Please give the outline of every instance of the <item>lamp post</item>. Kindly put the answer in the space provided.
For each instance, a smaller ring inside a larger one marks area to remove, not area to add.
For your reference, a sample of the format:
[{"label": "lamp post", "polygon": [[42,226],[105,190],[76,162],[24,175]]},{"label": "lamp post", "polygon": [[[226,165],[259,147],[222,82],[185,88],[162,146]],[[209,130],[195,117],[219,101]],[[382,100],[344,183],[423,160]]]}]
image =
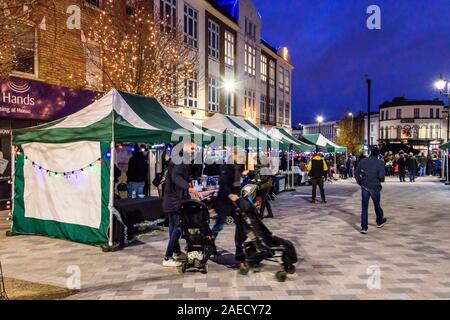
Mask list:
[{"label": "lamp post", "polygon": [[324,117],[322,116],[318,116],[317,119],[316,118],[318,124],[319,134],[321,134],[321,125],[324,121]]},{"label": "lamp post", "polygon": [[[442,74],[441,74],[439,80],[435,82],[435,86],[437,90],[439,90],[440,94],[447,97],[448,102],[447,111],[447,137],[446,141],[449,142],[450,140],[450,81],[446,79],[443,79]],[[449,150],[446,150],[445,153],[446,176],[446,185],[450,185],[449,164]]]},{"label": "lamp post", "polygon": [[368,96],[367,94],[368,102],[368,119],[367,134],[368,132],[367,139],[368,152],[370,155],[370,133],[371,115],[371,88],[372,80],[368,77],[370,76],[366,75],[366,80],[368,88]]}]

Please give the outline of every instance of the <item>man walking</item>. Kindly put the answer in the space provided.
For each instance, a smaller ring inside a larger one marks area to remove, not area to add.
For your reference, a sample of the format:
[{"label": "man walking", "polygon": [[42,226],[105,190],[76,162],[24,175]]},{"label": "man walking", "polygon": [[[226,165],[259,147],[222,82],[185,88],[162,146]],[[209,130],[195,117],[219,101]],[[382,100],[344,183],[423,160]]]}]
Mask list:
[{"label": "man walking", "polygon": [[420,172],[419,176],[422,177],[426,176],[427,172],[427,164],[428,160],[423,153],[422,153],[420,157]]},{"label": "man walking", "polygon": [[316,197],[317,187],[319,187],[322,201],[322,203],[327,203],[325,195],[324,186],[324,180],[326,179],[328,172],[328,166],[321,154],[317,153],[309,162],[307,167],[309,174],[311,178],[312,192],[312,196],[311,203],[316,203]]},{"label": "man walking", "polygon": [[405,182],[406,178],[406,168],[407,164],[404,153],[402,151],[397,162],[398,167],[398,171],[400,182]]},{"label": "man walking", "polygon": [[407,161],[407,166],[409,174],[410,182],[415,182],[417,173],[417,168],[418,164],[417,159],[414,155],[413,153],[410,153],[408,158]]},{"label": "man walking", "polygon": [[362,191],[362,202],[361,225],[361,234],[367,234],[368,230],[368,210],[370,197],[374,204],[375,208],[377,227],[382,228],[388,220],[384,217],[384,213],[380,205],[382,188],[381,184],[385,179],[385,173],[384,162],[376,157],[380,155],[378,148],[373,148],[369,158],[361,160],[355,172],[355,178]]}]

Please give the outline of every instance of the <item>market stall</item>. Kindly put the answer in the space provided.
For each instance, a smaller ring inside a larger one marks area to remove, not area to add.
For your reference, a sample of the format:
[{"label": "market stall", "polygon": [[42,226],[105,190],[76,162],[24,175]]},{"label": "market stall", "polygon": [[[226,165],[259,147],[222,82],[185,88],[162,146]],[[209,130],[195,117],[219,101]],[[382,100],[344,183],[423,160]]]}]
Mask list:
[{"label": "market stall", "polygon": [[107,94],[91,105],[72,115],[44,125],[27,129],[13,131],[13,143],[16,147],[14,175],[13,215],[12,234],[29,234],[44,235],[88,244],[113,246],[114,170],[116,142],[170,143],[186,135],[191,139],[198,134],[205,135],[190,122],[177,115],[154,99],[112,90]]}]

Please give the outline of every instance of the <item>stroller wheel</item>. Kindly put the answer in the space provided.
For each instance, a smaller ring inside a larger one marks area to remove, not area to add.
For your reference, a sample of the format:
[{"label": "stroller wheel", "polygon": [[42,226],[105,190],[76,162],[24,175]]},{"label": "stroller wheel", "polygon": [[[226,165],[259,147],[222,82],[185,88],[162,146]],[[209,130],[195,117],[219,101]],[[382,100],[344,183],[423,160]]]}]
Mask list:
[{"label": "stroller wheel", "polygon": [[226,224],[229,225],[233,225],[235,222],[233,218],[234,217],[228,216],[226,219]]},{"label": "stroller wheel", "polygon": [[296,273],[296,267],[294,265],[290,265],[285,267],[285,271],[289,274],[291,274],[291,275]]},{"label": "stroller wheel", "polygon": [[183,263],[182,261],[181,269],[182,273],[186,273],[187,267],[187,263],[185,260]]},{"label": "stroller wheel", "polygon": [[245,276],[246,274],[247,276],[250,270],[249,266],[247,265],[241,265],[239,269],[239,272],[240,274]]},{"label": "stroller wheel", "polygon": [[280,282],[285,282],[287,278],[287,273],[284,271],[278,271],[275,276],[276,276],[276,279]]}]

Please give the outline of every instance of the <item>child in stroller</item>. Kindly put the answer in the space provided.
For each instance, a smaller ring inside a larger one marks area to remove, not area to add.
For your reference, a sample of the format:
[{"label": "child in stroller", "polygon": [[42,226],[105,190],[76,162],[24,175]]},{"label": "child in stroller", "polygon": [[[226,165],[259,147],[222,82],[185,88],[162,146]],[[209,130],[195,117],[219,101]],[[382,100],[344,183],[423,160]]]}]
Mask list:
[{"label": "child in stroller", "polygon": [[208,273],[208,265],[207,263],[211,256],[216,250],[209,223],[210,221],[209,212],[207,206],[202,202],[195,200],[188,200],[183,202],[180,206],[182,236],[187,242],[186,258],[181,267],[181,271],[184,273],[189,270],[193,269],[204,273]]},{"label": "child in stroller", "polygon": [[258,209],[255,204],[258,194],[259,186],[256,184],[249,184],[242,189],[242,198],[236,204],[238,217],[240,226],[246,237],[244,244],[247,265],[240,268],[240,274],[247,275],[251,268],[258,268],[263,260],[279,263],[282,269],[275,274],[278,281],[283,282],[287,279],[287,274],[294,274],[296,271],[295,264],[298,260],[295,248],[290,241],[274,236],[264,224],[259,217]]}]

